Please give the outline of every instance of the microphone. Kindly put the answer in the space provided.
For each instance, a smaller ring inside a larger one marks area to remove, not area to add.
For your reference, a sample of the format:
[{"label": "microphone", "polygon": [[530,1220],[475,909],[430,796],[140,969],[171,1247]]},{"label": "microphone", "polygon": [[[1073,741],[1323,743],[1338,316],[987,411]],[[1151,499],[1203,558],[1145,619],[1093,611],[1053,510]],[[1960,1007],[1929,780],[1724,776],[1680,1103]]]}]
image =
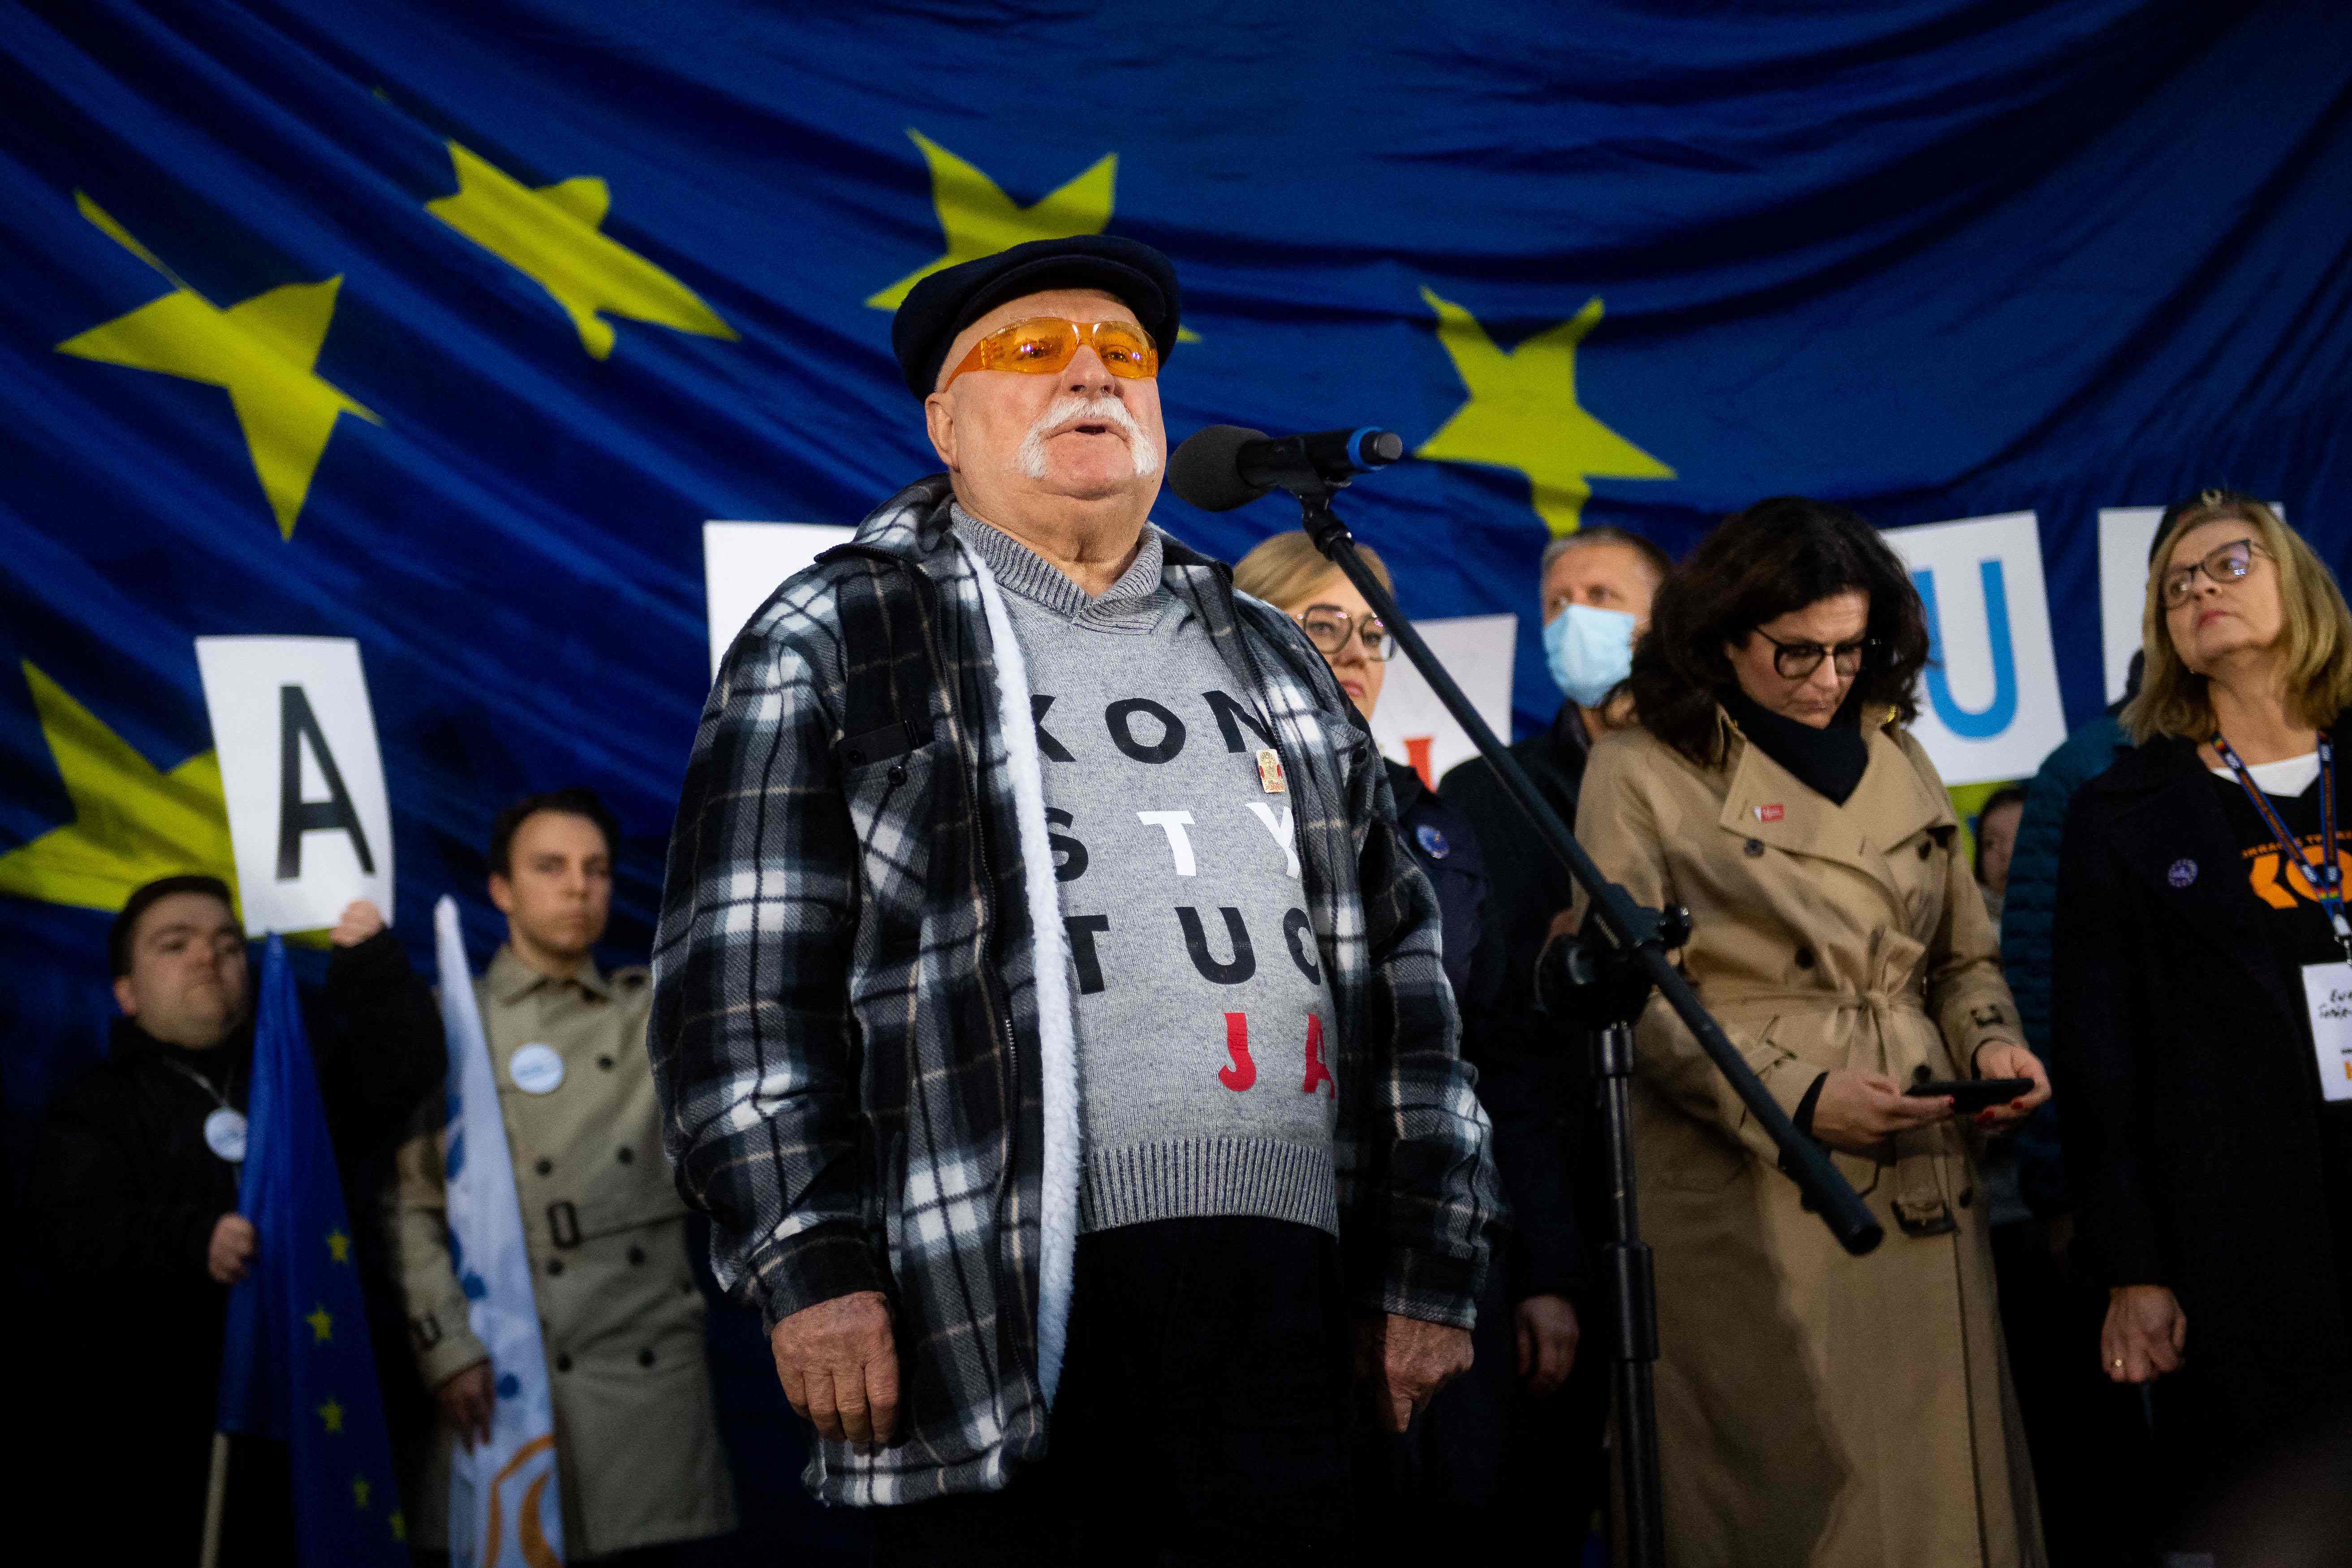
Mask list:
[{"label": "microphone", "polygon": [[1313,492],[1345,485],[1352,475],[1387,466],[1404,456],[1404,440],[1394,432],[1370,426],[1276,437],[1242,426],[1220,425],[1204,427],[1182,442],[1169,458],[1166,482],[1179,497],[1205,510],[1223,511],[1253,501],[1275,488]]}]

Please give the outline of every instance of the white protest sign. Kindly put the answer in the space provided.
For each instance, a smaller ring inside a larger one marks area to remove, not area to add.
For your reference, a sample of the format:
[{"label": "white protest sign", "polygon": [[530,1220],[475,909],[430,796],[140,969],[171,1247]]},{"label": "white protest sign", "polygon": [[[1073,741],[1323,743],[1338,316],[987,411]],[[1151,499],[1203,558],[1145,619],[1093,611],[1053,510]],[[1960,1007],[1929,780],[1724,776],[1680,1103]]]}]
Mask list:
[{"label": "white protest sign", "polygon": [[220,768],[247,930],[252,935],[331,927],[352,900],[371,900],[389,922],[394,915],[393,834],[376,731],[356,641],[342,638],[241,637],[196,638],[195,649]]},{"label": "white protest sign", "polygon": [[2142,618],[2147,576],[2147,557],[2163,509],[2159,507],[2100,508],[2097,514],[2097,545],[2103,668],[2105,700],[2113,703],[2123,696],[2131,658],[2141,647]]},{"label": "white protest sign", "polygon": [[1885,531],[1885,537],[1905,562],[1926,606],[1932,652],[1918,692],[1920,714],[1911,728],[1948,785],[2028,777],[2065,737],[2035,515],[2026,511]]},{"label": "white protest sign", "polygon": [[852,538],[853,528],[826,524],[709,521],[704,526],[706,584],[711,668],[714,680],[726,650],[756,611],[784,579],[810,565],[820,552]]},{"label": "white protest sign", "polygon": [[[1452,767],[1475,754],[1474,743],[1444,707],[1429,686],[1401,651],[1388,663],[1383,689],[1370,723],[1373,734],[1385,756],[1416,769],[1432,786]],[[1510,709],[1517,616],[1506,614],[1422,620],[1413,623],[1446,670],[1467,695],[1478,714],[1507,743],[1510,737]]]}]

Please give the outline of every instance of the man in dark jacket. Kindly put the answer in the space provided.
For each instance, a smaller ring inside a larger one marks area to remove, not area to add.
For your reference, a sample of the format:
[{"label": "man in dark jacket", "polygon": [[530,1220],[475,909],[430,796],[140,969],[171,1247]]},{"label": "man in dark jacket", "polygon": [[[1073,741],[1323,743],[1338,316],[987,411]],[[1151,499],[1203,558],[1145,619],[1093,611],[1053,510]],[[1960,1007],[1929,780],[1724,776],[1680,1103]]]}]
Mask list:
[{"label": "man in dark jacket", "polygon": [[[236,1207],[254,1033],[247,944],[225,885],[211,877],[176,876],[148,884],[131,895],[110,935],[118,1018],[108,1058],[57,1098],[45,1122],[30,1194],[58,1277],[75,1295],[61,1321],[78,1380],[68,1441],[85,1458],[66,1474],[88,1479],[92,1496],[51,1500],[56,1518],[81,1520],[104,1559],[126,1562],[192,1561],[198,1552],[228,1288],[249,1271],[261,1240]],[[310,1032],[378,1346],[378,1366],[397,1374],[408,1367],[382,1256],[377,1177],[406,1115],[441,1081],[446,1061],[437,1008],[373,903],[353,902],[334,929],[324,1006],[312,1011]],[[241,1437],[232,1458],[223,1563],[271,1562],[291,1552],[283,1446]],[[385,1379],[387,1415],[399,1408],[400,1383]],[[138,1506],[122,1506],[124,1485],[136,1487]]]},{"label": "man in dark jacket", "polygon": [[[1487,923],[1500,937],[1500,973],[1490,987],[1495,1004],[1475,1030],[1465,1026],[1496,1124],[1495,1151],[1515,1225],[1504,1262],[1505,1289],[1520,1307],[1555,1301],[1590,1316],[1599,1306],[1578,1215],[1599,1222],[1606,1190],[1591,1129],[1593,1104],[1585,1038],[1535,1011],[1535,959],[1575,893],[1568,871],[1539,847],[1492,768],[1475,758],[1447,773],[1439,795],[1468,823],[1486,851]],[[1631,647],[1672,563],[1653,542],[1620,529],[1595,526],[1551,542],[1542,557],[1540,583],[1547,663],[1565,699],[1548,730],[1514,744],[1511,752],[1563,823],[1573,826],[1587,757],[1611,692],[1630,668]],[[1606,1357],[1588,1351],[1577,1355],[1564,1386],[1546,1399],[1515,1401],[1502,1468],[1502,1493],[1580,1532],[1600,1501],[1605,1479],[1599,1456],[1610,1394]]]}]

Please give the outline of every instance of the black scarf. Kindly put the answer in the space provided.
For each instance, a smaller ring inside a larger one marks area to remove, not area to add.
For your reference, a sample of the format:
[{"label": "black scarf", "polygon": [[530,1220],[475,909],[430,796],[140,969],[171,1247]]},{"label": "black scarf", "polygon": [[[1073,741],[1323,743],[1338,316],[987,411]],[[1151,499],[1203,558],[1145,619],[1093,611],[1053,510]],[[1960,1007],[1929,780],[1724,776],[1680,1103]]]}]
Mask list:
[{"label": "black scarf", "polygon": [[1843,805],[1861,781],[1868,763],[1868,743],[1860,725],[1861,697],[1859,681],[1824,728],[1817,728],[1764,709],[1736,687],[1722,696],[1722,703],[1747,739],[1806,785],[1835,804]]}]

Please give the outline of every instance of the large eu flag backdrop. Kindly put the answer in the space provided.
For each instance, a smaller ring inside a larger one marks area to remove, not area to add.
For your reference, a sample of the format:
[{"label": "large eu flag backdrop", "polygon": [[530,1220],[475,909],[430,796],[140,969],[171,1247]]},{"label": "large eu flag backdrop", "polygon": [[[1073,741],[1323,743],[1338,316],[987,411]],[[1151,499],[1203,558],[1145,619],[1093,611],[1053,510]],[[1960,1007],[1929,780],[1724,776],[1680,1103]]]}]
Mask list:
[{"label": "large eu flag backdrop", "polygon": [[[0,1006],[12,1131],[98,1046],[106,915],[146,875],[229,861],[191,638],[206,634],[348,635],[362,643],[394,813],[404,913],[454,891],[486,945],[482,843],[497,806],[524,790],[582,780],[604,791],[625,825],[615,952],[645,947],[673,798],[708,677],[699,526],[709,518],[845,522],[933,463],[887,351],[888,308],[923,269],[1034,237],[1108,230],[1162,247],[1181,268],[1193,331],[1162,377],[1170,426],[1391,425],[1427,458],[1352,490],[1348,515],[1396,567],[1416,614],[1521,613],[1516,717],[1524,731],[1555,706],[1535,651],[1530,572],[1552,531],[1606,521],[1683,547],[1720,513],[1772,492],[1834,496],[1889,527],[2031,510],[2039,528],[2064,706],[2079,721],[2100,703],[2095,517],[2221,481],[2278,499],[2332,561],[2347,553],[2352,32],[2334,2],[1882,0],[1694,7],[1657,0],[1319,5],[872,4],[841,7],[551,0],[0,3]],[[1269,504],[1212,519],[1168,500],[1163,522],[1228,557],[1292,520]]]}]

